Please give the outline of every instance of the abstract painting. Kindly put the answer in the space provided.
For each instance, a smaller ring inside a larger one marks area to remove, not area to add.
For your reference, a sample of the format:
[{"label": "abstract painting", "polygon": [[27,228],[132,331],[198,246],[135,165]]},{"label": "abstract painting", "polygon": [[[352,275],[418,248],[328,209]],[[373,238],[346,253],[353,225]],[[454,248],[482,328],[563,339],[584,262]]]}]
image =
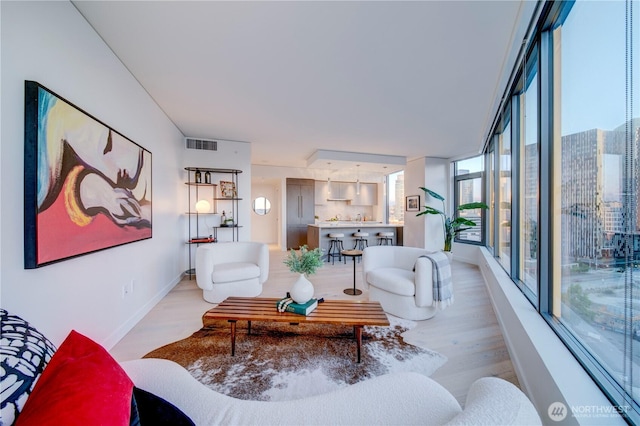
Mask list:
[{"label": "abstract painting", "polygon": [[151,176],[152,156],[150,152],[38,83],[25,80],[24,234],[24,256],[26,269],[31,269],[74,257],[152,237],[152,193]]}]

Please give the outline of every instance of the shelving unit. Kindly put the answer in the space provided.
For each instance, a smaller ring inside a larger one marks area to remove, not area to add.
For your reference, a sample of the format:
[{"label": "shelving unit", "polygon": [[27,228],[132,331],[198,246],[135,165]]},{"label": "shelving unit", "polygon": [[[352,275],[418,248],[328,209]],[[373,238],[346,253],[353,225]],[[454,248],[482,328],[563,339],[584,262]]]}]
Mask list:
[{"label": "shelving unit", "polygon": [[[242,198],[237,197],[238,190],[238,175],[243,171],[234,169],[225,169],[194,167],[185,167],[187,174],[186,184],[188,188],[188,209],[186,213],[188,217],[188,233],[186,242],[189,253],[189,267],[186,272],[190,279],[195,274],[194,255],[194,248],[201,244],[218,243],[218,231],[231,232],[231,241],[239,241],[239,226],[237,219],[237,214],[239,210],[239,202]],[[221,188],[216,182],[222,181],[232,182],[235,188],[235,197],[222,197]],[[217,224],[216,215],[221,215],[224,210],[227,219],[234,219],[231,225],[223,223]],[[199,212],[196,208],[196,204],[205,200],[209,205],[208,212]],[[228,233],[224,238],[229,238]]]}]

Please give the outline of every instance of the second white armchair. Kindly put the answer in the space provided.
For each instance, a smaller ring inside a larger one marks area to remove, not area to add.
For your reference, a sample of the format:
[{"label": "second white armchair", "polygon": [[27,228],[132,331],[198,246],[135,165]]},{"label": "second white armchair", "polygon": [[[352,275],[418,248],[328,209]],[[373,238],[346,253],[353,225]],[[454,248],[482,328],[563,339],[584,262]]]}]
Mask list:
[{"label": "second white armchair", "polygon": [[425,249],[401,246],[373,246],[365,248],[363,255],[363,278],[369,290],[369,299],[373,301],[379,301],[384,311],[398,317],[413,320],[423,320],[433,317],[437,311],[433,298],[433,267],[430,260],[421,256],[431,253]]},{"label": "second white armchair", "polygon": [[255,242],[228,242],[203,245],[199,246],[196,252],[196,278],[197,284],[203,291],[203,296],[206,301],[212,303],[220,303],[229,296],[246,297],[254,297],[261,294],[263,283],[268,279],[269,271],[269,252],[267,244]]}]

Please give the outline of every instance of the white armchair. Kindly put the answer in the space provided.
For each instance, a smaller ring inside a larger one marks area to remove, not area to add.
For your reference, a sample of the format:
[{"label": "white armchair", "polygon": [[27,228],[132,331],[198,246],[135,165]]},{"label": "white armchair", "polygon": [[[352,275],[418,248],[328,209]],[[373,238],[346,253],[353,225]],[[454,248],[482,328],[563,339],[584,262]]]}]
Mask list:
[{"label": "white armchair", "polygon": [[433,278],[432,274],[433,266],[429,259],[419,257],[432,252],[420,248],[400,246],[373,246],[365,248],[363,255],[363,278],[369,290],[369,299],[373,301],[379,301],[384,311],[398,317],[413,320],[421,320],[428,319],[434,316],[436,312],[436,307],[433,303]]},{"label": "white armchair", "polygon": [[203,291],[203,298],[209,303],[220,303],[229,296],[248,297],[254,297],[261,294],[263,283],[268,279],[269,269],[269,252],[267,244],[255,242],[228,242],[203,245],[199,246],[196,252],[196,283]]}]

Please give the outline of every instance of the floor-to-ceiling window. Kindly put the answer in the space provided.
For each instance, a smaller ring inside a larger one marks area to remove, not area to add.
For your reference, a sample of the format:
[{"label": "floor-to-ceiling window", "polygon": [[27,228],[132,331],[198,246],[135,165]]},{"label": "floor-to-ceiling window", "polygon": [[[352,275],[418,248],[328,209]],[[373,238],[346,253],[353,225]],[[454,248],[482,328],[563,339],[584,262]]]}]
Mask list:
[{"label": "floor-to-ceiling window", "polygon": [[488,208],[486,214],[487,217],[485,234],[487,248],[494,254],[495,228],[495,213],[496,209],[495,204],[495,155],[494,144],[490,144],[488,152],[485,154],[486,172],[486,180],[485,189],[487,196],[486,196]]},{"label": "floor-to-ceiling window", "polygon": [[400,224],[404,223],[404,216],[405,212],[404,207],[404,171],[401,171],[387,175],[386,193],[387,209],[386,213],[389,223]]},{"label": "floor-to-ceiling window", "polygon": [[476,156],[471,158],[460,160],[454,162],[454,192],[455,196],[454,207],[457,216],[467,219],[475,223],[475,226],[463,226],[461,231],[455,236],[455,242],[473,243],[477,244],[482,243],[484,238],[483,223],[484,213],[482,209],[478,208],[472,208],[459,210],[459,207],[471,203],[484,202],[484,178],[484,156]]},{"label": "floor-to-ceiling window", "polygon": [[640,423],[640,207],[638,196],[640,181],[640,1],[578,1],[544,2],[523,45],[485,149],[488,205],[487,243],[497,260],[610,398],[615,409],[633,423]]},{"label": "floor-to-ceiling window", "polygon": [[512,219],[511,215],[512,189],[512,185],[511,166],[512,162],[511,151],[511,122],[510,109],[504,112],[502,127],[497,135],[498,147],[498,166],[497,171],[498,175],[496,179],[498,185],[497,196],[498,228],[498,258],[503,267],[510,273],[511,267],[511,237]]},{"label": "floor-to-ceiling window", "polygon": [[[554,117],[559,123],[559,135],[553,141],[560,190],[559,203],[560,216],[552,235],[560,241],[560,252],[554,256],[554,285],[562,297],[554,304],[553,314],[579,343],[579,348],[592,356],[597,367],[604,369],[618,391],[622,390],[635,401],[640,401],[638,391],[640,384],[640,343],[636,338],[636,332],[640,326],[640,276],[636,264],[640,234],[637,222],[638,142],[638,119],[632,116],[640,112],[630,84],[639,71],[631,69],[629,24],[633,26],[628,8],[633,2],[626,3],[622,1],[602,2],[578,1],[553,31],[555,73],[552,78],[560,96],[555,102]],[[640,43],[637,25],[634,32],[635,43]],[[626,166],[635,161],[635,169]]]},{"label": "floor-to-ceiling window", "polygon": [[537,302],[538,282],[538,237],[539,179],[539,153],[540,147],[538,125],[539,117],[538,113],[539,101],[538,69],[537,48],[534,48],[523,64],[523,75],[520,83],[521,87],[517,97],[519,104],[519,121],[520,125],[518,135],[519,145],[519,204],[520,208],[519,227],[519,264],[518,278],[531,293],[533,302]]}]

